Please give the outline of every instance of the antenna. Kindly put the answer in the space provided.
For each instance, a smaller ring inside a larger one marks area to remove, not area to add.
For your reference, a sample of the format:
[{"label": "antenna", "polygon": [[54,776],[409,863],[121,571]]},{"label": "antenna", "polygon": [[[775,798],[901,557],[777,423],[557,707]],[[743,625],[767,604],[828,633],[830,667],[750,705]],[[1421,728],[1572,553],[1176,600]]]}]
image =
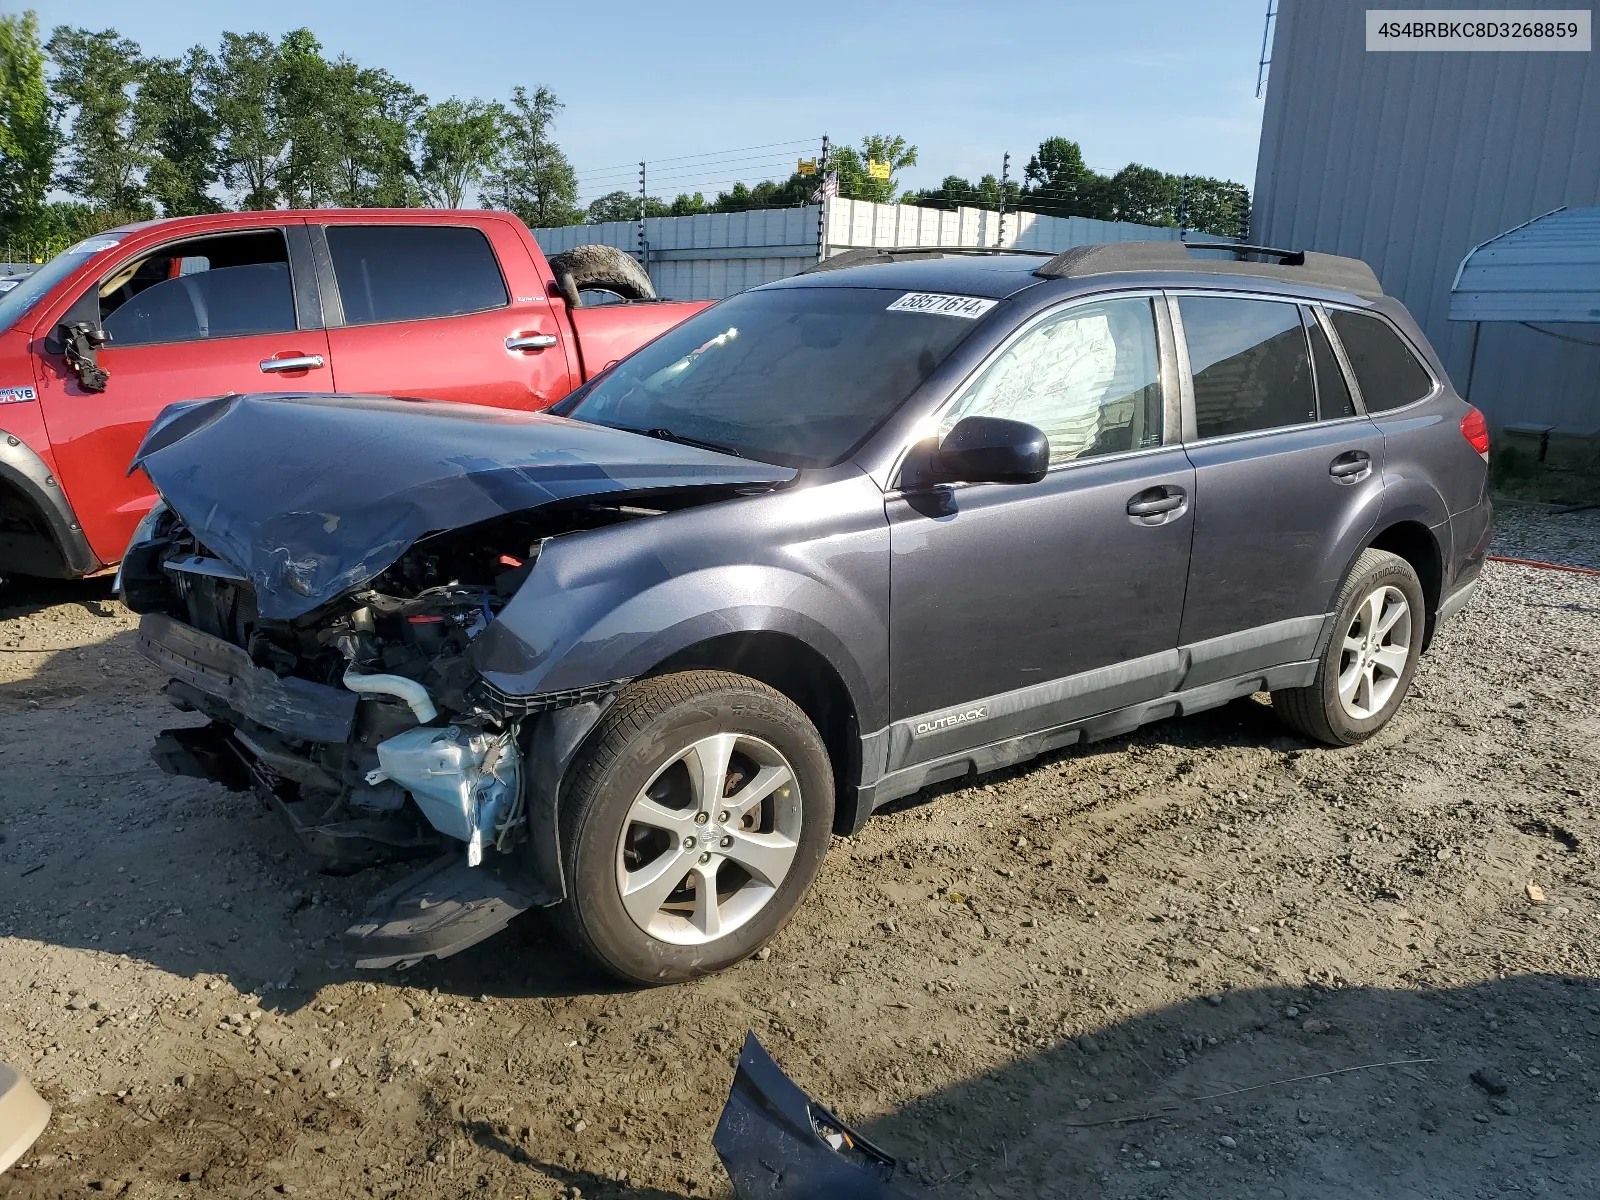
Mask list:
[{"label": "antenna", "polygon": [[1270,41],[1277,12],[1276,0],[1267,0],[1267,5],[1260,56],[1258,63],[1258,75],[1255,96],[1259,99],[1262,95],[1267,77],[1267,69],[1270,65]]}]

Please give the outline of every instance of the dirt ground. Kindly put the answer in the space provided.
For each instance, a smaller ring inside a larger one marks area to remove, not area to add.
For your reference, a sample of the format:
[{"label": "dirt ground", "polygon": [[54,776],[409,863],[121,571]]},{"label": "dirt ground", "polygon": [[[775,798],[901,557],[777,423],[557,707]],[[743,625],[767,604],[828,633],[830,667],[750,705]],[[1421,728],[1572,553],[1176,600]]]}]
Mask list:
[{"label": "dirt ground", "polygon": [[[254,800],[159,774],[146,753],[156,730],[184,722],[155,695],[159,679],[130,650],[132,619],[99,583],[12,588],[0,614],[0,1051],[57,1105],[51,1129],[0,1185],[6,1197],[696,1197],[728,1194],[709,1141],[745,1030],[753,1030],[795,1080],[891,1151],[937,1195],[1083,1198],[1600,1196],[1600,577],[1491,564],[1475,604],[1441,634],[1401,715],[1368,745],[1334,752],[1284,734],[1262,696],[906,802],[834,848],[814,893],[765,958],[686,987],[622,991],[585,967],[533,916],[456,960],[367,976],[344,964],[337,934],[395,872],[323,877]],[[1562,515],[1507,509],[1497,550],[1600,568],[1600,513]]]}]

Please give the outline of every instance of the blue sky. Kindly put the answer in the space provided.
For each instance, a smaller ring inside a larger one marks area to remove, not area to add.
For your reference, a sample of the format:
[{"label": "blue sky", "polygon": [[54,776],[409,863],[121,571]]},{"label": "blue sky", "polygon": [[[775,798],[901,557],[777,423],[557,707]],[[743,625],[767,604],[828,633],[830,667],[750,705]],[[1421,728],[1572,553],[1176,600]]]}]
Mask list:
[{"label": "blue sky", "polygon": [[278,34],[305,24],[329,52],[387,69],[435,99],[456,95],[504,99],[514,85],[546,84],[567,104],[554,132],[579,173],[585,199],[615,187],[636,188],[636,161],[653,160],[651,193],[714,192],[734,178],[787,177],[796,151],[808,153],[821,134],[852,142],[869,132],[900,133],[919,148],[919,165],[900,177],[907,186],[931,186],[949,172],[973,179],[998,168],[1009,149],[1016,174],[1042,138],[1060,134],[1079,141],[1090,166],[1111,171],[1133,160],[1171,172],[1215,175],[1253,185],[1262,103],[1254,95],[1265,0],[1213,0],[1203,5],[1172,0],[983,4],[932,2],[679,3],[544,4],[489,0],[424,3],[413,0],[283,0],[251,6],[174,0],[130,4],[125,0],[33,0],[42,24],[116,28],[152,54],[173,55],[197,42],[214,48],[223,29]]}]

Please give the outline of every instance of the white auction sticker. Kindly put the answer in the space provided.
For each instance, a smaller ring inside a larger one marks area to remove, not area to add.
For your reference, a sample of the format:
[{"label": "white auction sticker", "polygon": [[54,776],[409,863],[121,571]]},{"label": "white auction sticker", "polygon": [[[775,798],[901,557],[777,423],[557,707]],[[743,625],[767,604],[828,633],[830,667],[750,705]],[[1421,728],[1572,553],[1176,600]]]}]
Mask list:
[{"label": "white auction sticker", "polygon": [[970,319],[980,318],[998,304],[995,299],[931,293],[907,293],[889,305],[886,311],[916,312]]},{"label": "white auction sticker", "polygon": [[1366,47],[1368,51],[1477,52],[1493,51],[1530,52],[1555,51],[1589,52],[1591,48],[1591,11],[1586,9],[1517,10],[1373,9],[1366,11]]}]

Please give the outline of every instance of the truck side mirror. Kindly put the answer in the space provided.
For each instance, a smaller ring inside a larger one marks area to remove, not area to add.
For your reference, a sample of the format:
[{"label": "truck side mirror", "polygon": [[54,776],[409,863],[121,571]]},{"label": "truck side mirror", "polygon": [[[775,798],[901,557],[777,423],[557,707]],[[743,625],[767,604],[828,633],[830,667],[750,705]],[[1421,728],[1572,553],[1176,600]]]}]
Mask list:
[{"label": "truck side mirror", "polygon": [[74,371],[83,390],[96,393],[105,391],[110,374],[98,365],[97,351],[113,339],[103,328],[85,321],[60,325],[52,338],[46,340],[46,350],[63,354],[70,369]]}]

